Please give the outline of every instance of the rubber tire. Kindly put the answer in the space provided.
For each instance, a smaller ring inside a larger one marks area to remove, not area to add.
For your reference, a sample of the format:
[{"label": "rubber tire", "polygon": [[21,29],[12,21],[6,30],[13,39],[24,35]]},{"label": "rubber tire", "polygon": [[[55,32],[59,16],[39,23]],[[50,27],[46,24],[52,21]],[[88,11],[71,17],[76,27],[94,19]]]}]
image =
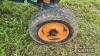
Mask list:
[{"label": "rubber tire", "polygon": [[[77,21],[75,15],[68,9],[62,8],[56,7],[58,8],[51,8],[43,10],[37,13],[38,14],[34,17],[32,17],[31,21],[30,19],[29,28],[29,32],[31,37],[36,41],[41,44],[60,44],[67,43],[75,37],[76,37],[76,36],[78,32],[78,26]],[[69,26],[69,27],[71,31],[69,35],[69,38],[63,41],[57,42],[47,42],[40,39],[38,35],[37,37],[38,33],[37,35],[38,30],[40,27],[44,22],[48,22],[49,21],[61,21]]]}]

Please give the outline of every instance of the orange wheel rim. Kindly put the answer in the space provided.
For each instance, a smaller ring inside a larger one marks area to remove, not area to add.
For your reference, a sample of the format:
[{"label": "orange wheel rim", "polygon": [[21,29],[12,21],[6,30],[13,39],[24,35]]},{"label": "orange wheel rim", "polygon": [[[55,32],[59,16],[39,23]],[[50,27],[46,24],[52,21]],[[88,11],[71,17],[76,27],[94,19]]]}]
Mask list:
[{"label": "orange wheel rim", "polygon": [[45,41],[52,42],[58,42],[63,40],[67,38],[69,34],[69,28],[65,25],[61,23],[55,22],[50,22],[52,23],[47,23],[40,27],[38,31],[38,34],[40,38],[41,39]]}]

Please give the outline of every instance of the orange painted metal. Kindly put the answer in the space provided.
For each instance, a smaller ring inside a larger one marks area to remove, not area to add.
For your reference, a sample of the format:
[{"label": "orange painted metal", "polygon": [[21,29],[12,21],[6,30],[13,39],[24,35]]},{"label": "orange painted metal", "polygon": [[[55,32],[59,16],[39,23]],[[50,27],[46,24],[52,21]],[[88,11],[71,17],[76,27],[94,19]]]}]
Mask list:
[{"label": "orange painted metal", "polygon": [[[41,39],[45,41],[52,42],[58,42],[63,40],[67,38],[69,34],[69,28],[65,25],[61,23],[55,22],[51,22],[53,23],[47,23],[45,24],[41,27],[40,28],[38,31],[38,34],[40,38]],[[58,32],[57,33],[55,36],[51,36],[50,34],[50,30],[51,32],[53,28],[54,29]]]},{"label": "orange painted metal", "polygon": [[44,3],[48,3],[49,5],[50,1],[51,0],[43,0]]}]

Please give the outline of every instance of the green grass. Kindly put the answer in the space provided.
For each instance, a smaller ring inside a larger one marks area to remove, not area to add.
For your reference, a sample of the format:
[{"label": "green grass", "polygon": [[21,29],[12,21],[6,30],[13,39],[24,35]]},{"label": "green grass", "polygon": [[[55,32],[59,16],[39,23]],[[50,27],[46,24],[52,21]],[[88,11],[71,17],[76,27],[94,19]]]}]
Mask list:
[{"label": "green grass", "polygon": [[[5,1],[1,6],[0,4],[0,56],[100,56],[100,0],[62,0],[59,4],[64,7],[69,9],[77,16],[77,20],[79,25],[79,32],[77,37],[73,39],[70,43],[62,45],[40,45],[36,42],[29,36],[28,29],[28,23],[31,17],[32,16],[34,15],[35,17],[35,12],[40,10],[41,8],[38,7],[31,4],[26,3],[18,3],[18,4],[14,2],[9,1]],[[80,48],[78,47],[89,48],[93,48],[95,49],[94,53],[77,53],[77,48]]]}]

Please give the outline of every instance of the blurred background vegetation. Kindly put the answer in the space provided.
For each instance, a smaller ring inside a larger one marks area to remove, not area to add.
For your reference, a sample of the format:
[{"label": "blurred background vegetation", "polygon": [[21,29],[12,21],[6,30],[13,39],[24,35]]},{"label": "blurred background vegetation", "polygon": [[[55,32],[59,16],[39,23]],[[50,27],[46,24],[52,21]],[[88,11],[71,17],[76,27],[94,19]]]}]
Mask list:
[{"label": "blurred background vegetation", "polygon": [[[100,0],[60,0],[62,1],[58,4],[61,6],[67,8],[65,9],[69,9],[76,15],[79,26],[79,31],[78,36],[69,43],[68,44],[60,45],[40,45],[36,42],[29,36],[28,29],[28,24],[31,17],[36,15],[35,12],[39,12],[38,11],[43,8],[41,8],[37,6],[35,6],[26,2],[26,1],[23,3],[17,3],[12,1],[4,0],[2,1],[4,2],[0,2],[0,56],[100,56]],[[94,53],[77,53],[77,48],[80,48],[78,47],[89,48],[93,48],[95,49]]]}]

